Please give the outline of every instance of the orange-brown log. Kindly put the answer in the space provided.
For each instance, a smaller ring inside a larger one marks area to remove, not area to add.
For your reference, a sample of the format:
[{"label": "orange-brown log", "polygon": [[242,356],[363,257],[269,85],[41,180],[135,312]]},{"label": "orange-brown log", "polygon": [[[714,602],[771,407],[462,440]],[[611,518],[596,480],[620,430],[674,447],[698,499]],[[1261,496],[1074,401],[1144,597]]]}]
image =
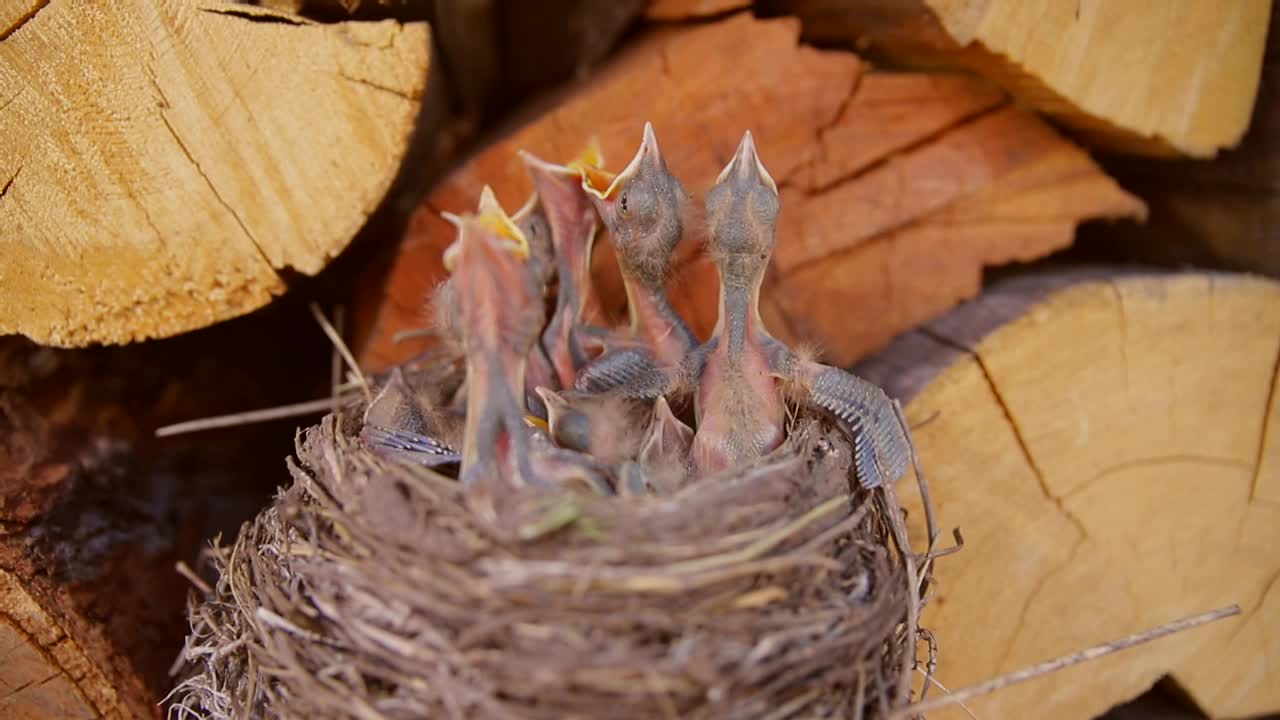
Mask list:
[{"label": "orange-brown log", "polygon": [[[798,42],[799,23],[791,19],[759,20],[742,13],[714,23],[653,29],[631,44],[596,77],[572,89],[563,101],[472,158],[437,187],[414,217],[388,281],[365,306],[367,337],[360,342],[361,360],[378,369],[414,355],[422,346],[392,341],[397,332],[426,324],[425,299],[442,274],[439,255],[454,235],[438,212],[472,209],[484,183],[492,186],[505,207],[519,207],[532,189],[516,150],[562,161],[574,156],[592,135],[599,137],[609,166],[619,170],[635,150],[644,121],[653,121],[667,161],[692,194],[691,223],[674,268],[670,291],[679,310],[703,338],[715,324],[717,282],[713,266],[699,255],[701,199],[746,130],[753,130],[764,160],[781,187],[783,209],[775,261],[767,280],[763,313],[776,335],[818,343],[833,361],[847,363],[886,343],[893,335],[976,293],[984,266],[1039,257],[1070,243],[1077,223],[1092,218],[1143,217],[1146,208],[1101,172],[1085,153],[982,81],[946,74],[879,74],[850,52],[818,50]],[[607,240],[597,244],[596,287],[615,316],[622,314],[624,299]]]}]

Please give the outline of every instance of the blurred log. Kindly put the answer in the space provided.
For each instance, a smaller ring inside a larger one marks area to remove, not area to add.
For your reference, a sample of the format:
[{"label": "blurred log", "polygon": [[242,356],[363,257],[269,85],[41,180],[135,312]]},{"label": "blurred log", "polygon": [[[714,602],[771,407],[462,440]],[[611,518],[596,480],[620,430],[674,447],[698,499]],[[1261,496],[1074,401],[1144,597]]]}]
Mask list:
[{"label": "blurred log", "polygon": [[651,0],[644,12],[646,19],[658,21],[673,21],[686,20],[720,14],[749,7],[752,4],[751,0]]},{"label": "blurred log", "polygon": [[[270,498],[280,457],[292,450],[293,422],[157,440],[152,433],[158,424],[264,406],[312,393],[327,379],[326,342],[317,330],[293,337],[287,353],[245,351],[279,339],[282,328],[299,328],[306,314],[287,301],[247,319],[172,340],[107,349],[61,350],[40,347],[17,337],[0,338],[0,660],[0,718],[158,718],[161,700],[171,687],[168,672],[186,633],[185,602],[190,584],[174,570],[180,560],[192,565],[210,537],[233,532]],[[298,356],[321,358],[315,363],[299,362]]]},{"label": "blurred log", "polygon": [[1167,155],[1175,152],[1203,158],[1237,144],[1246,129],[1256,93],[1271,0],[1239,0],[1222,4],[1197,0],[1130,0],[1123,2],[1024,2],[1013,0],[770,0],[760,3],[769,12],[796,14],[804,18],[806,38],[822,42],[852,42],[898,64],[919,69],[965,68],[991,78],[1027,104],[1076,129],[1096,144],[1124,152]]},{"label": "blurred log", "polygon": [[1273,7],[1260,90],[1249,130],[1239,148],[1227,151],[1210,161],[1114,156],[1100,158],[1100,162],[1124,184],[1151,204],[1151,219],[1146,226],[1121,232],[1103,226],[1091,227],[1082,236],[1081,256],[1096,261],[1140,260],[1175,265],[1190,265],[1259,272],[1280,277],[1280,51],[1280,4]]},{"label": "blurred log", "polygon": [[[1141,217],[1145,207],[1099,171],[1086,154],[980,81],[956,75],[874,74],[853,54],[798,45],[795,20],[760,21],[743,14],[704,25],[666,27],[646,33],[562,103],[471,159],[436,188],[413,218],[386,285],[364,287],[359,354],[371,368],[383,368],[421,351],[421,344],[393,342],[396,332],[425,324],[424,299],[442,275],[440,255],[454,234],[437,212],[472,209],[482,185],[491,184],[506,207],[519,207],[532,188],[515,150],[523,148],[548,159],[569,159],[595,134],[611,167],[618,170],[635,151],[644,120],[653,121],[669,164],[693,195],[693,218],[701,215],[701,198],[732,153],[743,131],[751,128],[784,199],[775,268],[766,282],[764,316],[777,335],[820,343],[832,359],[845,364],[888,341],[893,335],[978,292],[983,265],[1036,258],[1070,243],[1075,224],[1088,218]],[[692,222],[670,286],[676,305],[702,337],[715,323],[717,282],[713,266],[699,255],[698,222]],[[608,241],[597,243],[596,285],[616,317],[625,303]]]},{"label": "blurred log", "polygon": [[282,272],[316,273],[348,243],[382,199],[397,172],[421,105],[429,60],[427,25],[392,22],[321,24],[251,6],[209,0],[201,3],[127,1],[109,4],[28,2],[30,13],[9,19],[0,41],[0,203],[0,307],[0,333],[21,333],[41,343],[66,346],[126,342],[188,331],[259,308],[285,288]]},{"label": "blurred log", "polygon": [[[1098,272],[1027,277],[993,287],[980,298],[902,337],[857,369],[909,403],[908,410],[940,523],[963,530],[965,548],[935,565],[939,588],[923,624],[936,632],[941,649],[938,679],[952,689],[1076,649],[1229,603],[1240,603],[1245,615],[994,694],[969,705],[978,718],[1086,719],[1139,694],[1166,673],[1212,718],[1238,718],[1280,711],[1280,690],[1273,673],[1280,646],[1273,624],[1280,606],[1280,468],[1280,284],[1248,276],[1220,274],[1119,275]],[[905,482],[904,503],[917,525],[922,515],[913,483]],[[937,718],[967,718],[960,710]]]}]

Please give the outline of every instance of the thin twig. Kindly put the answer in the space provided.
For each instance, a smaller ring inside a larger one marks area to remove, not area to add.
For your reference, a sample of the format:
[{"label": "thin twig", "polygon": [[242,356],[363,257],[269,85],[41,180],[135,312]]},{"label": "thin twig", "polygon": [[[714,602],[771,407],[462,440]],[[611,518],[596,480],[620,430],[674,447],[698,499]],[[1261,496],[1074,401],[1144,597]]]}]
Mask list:
[{"label": "thin twig", "polygon": [[213,589],[191,568],[183,561],[178,561],[175,566],[175,570],[203,593],[207,596],[213,594]]},{"label": "thin twig", "polygon": [[1089,661],[1163,637],[1241,613],[1240,606],[1234,605],[1170,622],[1145,631],[1133,634],[1118,640],[1100,644],[1028,667],[933,699],[904,707],[895,712],[892,717],[896,719],[917,715],[984,695],[1078,664]]},{"label": "thin twig", "polygon": [[[332,402],[331,412],[336,413],[340,410],[341,399],[339,395],[338,387],[342,384],[342,356],[335,345],[331,357],[330,380],[331,378],[330,390]],[[336,331],[340,337],[344,330],[345,311],[343,306],[339,305],[335,307],[333,324]]]},{"label": "thin twig", "polygon": [[[945,693],[952,693],[947,687],[933,677],[931,673],[925,671],[917,668],[917,672],[921,673],[926,682],[922,692],[922,698],[930,685],[937,687]],[[975,714],[971,710],[964,702],[958,701],[956,702],[966,714],[974,720],[979,720]]]},{"label": "thin twig", "polygon": [[317,304],[313,302],[309,306],[314,318],[336,349],[340,353],[350,369],[360,383],[367,402],[372,399],[372,394],[366,378],[360,369],[354,357],[345,343],[333,326],[324,315]]},{"label": "thin twig", "polygon": [[327,397],[319,399],[286,405],[185,421],[161,427],[155,431],[156,437],[165,437],[194,432],[256,423],[326,412],[332,407],[332,398]]},{"label": "thin twig", "polygon": [[428,327],[422,328],[414,328],[398,331],[392,335],[392,344],[399,344],[406,341],[435,335],[435,329]]},{"label": "thin twig", "polygon": [[911,672],[914,666],[914,651],[919,623],[920,604],[919,587],[915,555],[911,547],[906,528],[903,521],[901,507],[897,499],[892,483],[885,483],[881,487],[884,504],[884,514],[890,526],[895,543],[901,556],[906,573],[906,579],[908,588],[907,599],[906,641],[909,651],[905,653],[895,706],[903,705],[909,700],[911,687]]},{"label": "thin twig", "polygon": [[939,533],[930,496],[928,484],[923,471],[918,453],[909,424],[906,419],[900,403],[897,399],[892,399],[892,405],[896,416],[905,437],[921,495],[926,521],[928,540],[927,553],[932,551]]}]

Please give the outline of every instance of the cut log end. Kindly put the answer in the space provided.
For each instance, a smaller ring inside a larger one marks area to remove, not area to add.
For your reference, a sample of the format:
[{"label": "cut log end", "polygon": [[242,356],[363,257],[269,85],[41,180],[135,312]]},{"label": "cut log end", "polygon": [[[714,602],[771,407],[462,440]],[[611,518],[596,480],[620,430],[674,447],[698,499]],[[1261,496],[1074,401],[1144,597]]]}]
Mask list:
[{"label": "cut log end", "polygon": [[[291,15],[234,3],[138,2],[132,0],[101,9],[78,3],[37,4],[22,18],[2,19],[11,25],[0,49],[6,80],[0,82],[0,222],[8,230],[0,244],[0,304],[9,309],[0,320],[0,333],[19,333],[45,344],[68,346],[121,342],[176,334],[257,309],[284,289],[281,270],[314,274],[343,249],[375,209],[397,173],[417,116],[427,77],[429,46],[426,24],[344,22],[318,25]],[[110,80],[106,87],[85,85],[86,74]]]},{"label": "cut log end", "polygon": [[1184,154],[1204,158],[1237,144],[1247,129],[1258,86],[1271,0],[1242,0],[1230,3],[1165,2],[1161,0],[1137,0],[1121,3],[1052,3],[1035,10],[1016,0],[957,2],[946,0],[910,0],[888,3],[878,0],[775,0],[765,3],[773,12],[794,12],[806,19],[806,33],[816,39],[857,43],[893,63],[916,68],[946,68],[972,70],[994,80],[1030,106],[1070,126],[1096,144],[1113,150],[1150,155]]},{"label": "cut log end", "polygon": [[[860,369],[899,396],[914,396],[907,408],[941,523],[962,528],[965,550],[937,563],[938,594],[924,621],[937,635],[942,652],[937,678],[947,687],[961,687],[1068,652],[1215,607],[1238,602],[1245,615],[974,701],[969,706],[978,717],[1089,718],[1142,692],[1166,673],[1211,717],[1244,717],[1280,711],[1280,690],[1261,669],[1280,652],[1276,637],[1266,629],[1280,606],[1280,557],[1280,409],[1276,396],[1280,335],[1280,286],[1261,279],[1223,274],[1123,275],[1100,279],[1096,275],[1031,277],[1000,287],[901,338]],[[904,504],[919,517],[919,499],[904,485]],[[966,717],[960,709],[938,717]]]}]

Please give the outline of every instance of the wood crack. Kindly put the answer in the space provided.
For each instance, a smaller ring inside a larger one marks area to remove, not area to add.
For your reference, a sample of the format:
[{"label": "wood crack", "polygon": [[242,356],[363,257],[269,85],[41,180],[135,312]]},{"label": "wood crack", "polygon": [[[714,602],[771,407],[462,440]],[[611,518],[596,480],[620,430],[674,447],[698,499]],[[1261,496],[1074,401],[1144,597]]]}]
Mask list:
[{"label": "wood crack", "polygon": [[[854,169],[822,185],[811,188],[801,188],[807,197],[813,198],[835,190],[845,184],[857,181],[860,177],[878,170],[903,156],[930,144],[942,141],[946,135],[966,126],[980,121],[989,115],[1005,109],[1008,105],[1002,104],[958,121],[903,146],[863,166]],[[872,243],[883,240],[892,241],[891,235],[904,229],[926,223],[938,215],[968,200],[974,193],[968,193],[957,197],[917,217],[901,216],[899,220],[879,229],[874,235],[852,245],[835,245],[818,254],[804,258],[787,267],[783,276],[789,277],[838,256],[855,251]],[[1010,220],[1007,224],[1044,225],[1046,217],[1033,220]],[[904,195],[902,191],[895,191],[894,196],[895,202],[899,202]],[[1079,222],[1079,217],[1063,218],[1072,222]],[[950,225],[962,224],[953,220]]]},{"label": "wood crack", "polygon": [[[825,150],[826,136],[833,128],[838,126],[855,99],[866,71],[866,66],[860,63],[852,74],[849,87],[844,96],[829,118],[818,125],[814,130],[814,146]],[[792,180],[797,177],[802,177],[817,163],[824,153],[819,152],[813,154],[806,162],[793,168],[784,178],[780,178],[780,187],[791,187],[797,184]],[[861,173],[862,167],[823,186],[809,187],[802,183],[797,183],[803,186],[798,188],[808,196],[819,194]]]},{"label": "wood crack", "polygon": [[236,18],[256,23],[275,24],[280,24],[292,26],[305,26],[314,24],[302,18],[273,12],[259,8],[243,9],[236,7],[206,7],[197,8],[200,12]]},{"label": "wood crack", "polygon": [[[859,166],[824,183],[807,188],[808,195],[818,195],[834,189],[867,173],[874,172],[898,157],[915,151],[938,140],[948,134],[978,122],[988,116],[1006,109],[1008,104],[1003,102],[991,107],[979,107],[974,112],[957,117],[951,122],[906,143],[864,165]],[[839,116],[823,130],[833,128],[839,120]],[[936,212],[948,206],[941,206]],[[956,198],[957,202],[964,198]],[[818,141],[822,142],[821,134]]]},{"label": "wood crack", "polygon": [[1061,571],[1071,566],[1076,562],[1080,548],[1084,545],[1086,537],[1082,536],[1075,540],[1063,561],[1055,564],[1036,580],[1021,606],[1008,641],[995,667],[999,673],[1013,669],[1009,666],[1018,639],[1026,624],[1031,608],[1052,579],[1058,575]]},{"label": "wood crack", "polygon": [[159,113],[160,119],[185,156],[202,178],[214,197],[232,216],[246,237],[251,243],[263,261],[267,268],[274,272],[275,268],[253,234],[238,213],[219,192],[214,184],[191,153],[164,113]]},{"label": "wood crack", "polygon": [[1246,472],[1254,468],[1251,464],[1231,458],[1189,454],[1171,454],[1167,455],[1143,457],[1111,465],[1099,471],[1090,479],[1074,487],[1062,496],[1064,500],[1077,496],[1105,477],[1129,470],[1147,467],[1156,467],[1167,465],[1191,464],[1240,470]]},{"label": "wood crack", "polygon": [[1270,429],[1271,412],[1277,397],[1277,387],[1280,383],[1280,345],[1278,345],[1275,359],[1273,360],[1270,388],[1264,405],[1258,449],[1253,467],[1250,491],[1250,502],[1259,500],[1258,491],[1262,475],[1261,471],[1267,448],[1267,440]]},{"label": "wood crack", "polygon": [[1107,285],[1111,289],[1116,305],[1119,336],[1119,343],[1125,388],[1127,392],[1131,386],[1129,373],[1130,363],[1128,353],[1128,343],[1127,326],[1128,320],[1127,313],[1122,292],[1115,278],[1108,278]]},{"label": "wood crack", "polygon": [[27,87],[25,85],[16,92],[2,103],[0,103],[0,113],[5,110],[24,93]]},{"label": "wood crack", "polygon": [[412,102],[417,102],[419,98],[413,96],[397,88],[381,84],[362,78],[346,74],[339,69],[337,76],[342,79],[349,82],[369,87],[379,91],[394,95],[399,98]]},{"label": "wood crack", "polygon": [[938,342],[965,353],[973,358],[1002,412],[1008,424],[1026,462],[1037,480],[1043,496],[1048,500],[1067,518],[1077,531],[1081,540],[1089,535],[1082,521],[1071,511],[1067,508],[1062,498],[1053,493],[1042,470],[1035,459],[1018,424],[1016,419],[981,355],[976,349],[953,339],[929,326],[922,326],[919,331]]},{"label": "wood crack", "polygon": [[36,0],[35,4],[24,14],[19,16],[11,25],[0,32],[0,43],[7,39],[39,13],[43,9],[48,5],[50,0]]},{"label": "wood crack", "polygon": [[8,192],[16,179],[16,178],[23,168],[23,166],[19,166],[14,172],[12,176],[8,179],[0,189],[0,198],[3,198]]}]

